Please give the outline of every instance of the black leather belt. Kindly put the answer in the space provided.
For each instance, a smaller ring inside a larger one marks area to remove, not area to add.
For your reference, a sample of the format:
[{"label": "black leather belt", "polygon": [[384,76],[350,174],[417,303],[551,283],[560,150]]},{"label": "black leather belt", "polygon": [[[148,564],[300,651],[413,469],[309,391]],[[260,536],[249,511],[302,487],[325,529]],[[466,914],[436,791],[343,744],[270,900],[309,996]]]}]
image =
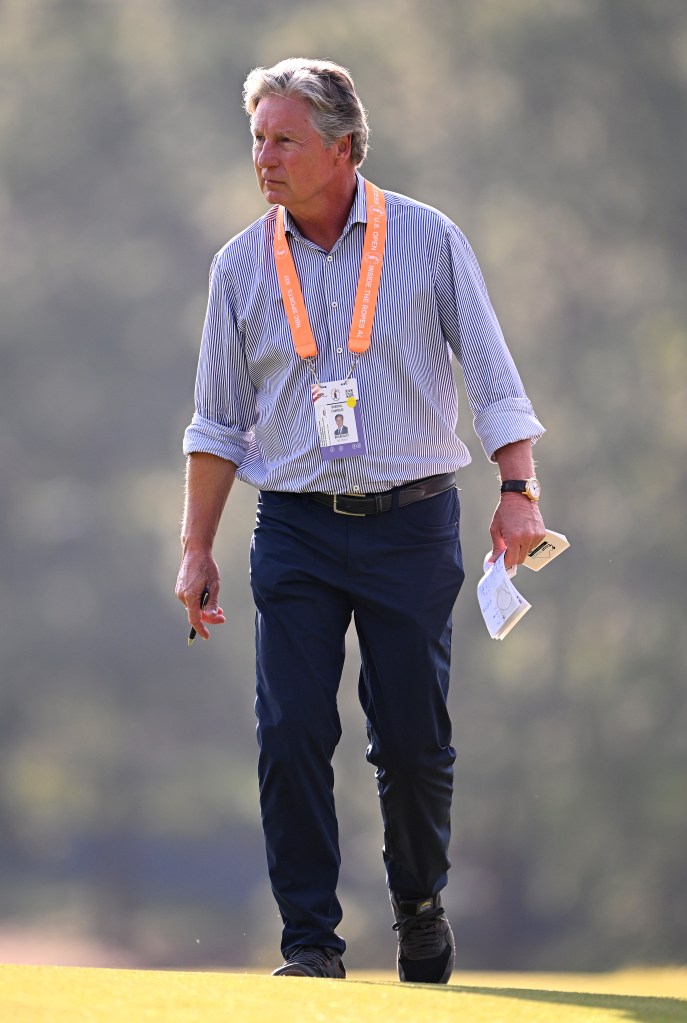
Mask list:
[{"label": "black leather belt", "polygon": [[440,494],[454,487],[456,482],[455,471],[444,474],[428,477],[379,493],[355,495],[350,494],[336,495],[315,492],[304,495],[312,500],[328,507],[338,514],[357,516],[375,515],[391,510],[395,502],[397,507],[402,507]]}]

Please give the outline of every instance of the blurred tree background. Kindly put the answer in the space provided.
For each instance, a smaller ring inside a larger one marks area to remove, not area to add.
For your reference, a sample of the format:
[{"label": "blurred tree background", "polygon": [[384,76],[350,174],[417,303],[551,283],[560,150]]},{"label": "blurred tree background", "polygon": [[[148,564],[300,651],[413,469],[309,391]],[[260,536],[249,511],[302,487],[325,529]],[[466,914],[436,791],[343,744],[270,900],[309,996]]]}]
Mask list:
[{"label": "blurred tree background", "polygon": [[[548,525],[567,534],[573,547],[551,570],[517,580],[534,609],[502,645],[489,640],[474,598],[498,486],[462,408],[461,432],[476,458],[461,478],[467,582],[457,606],[452,706],[458,755],[451,879],[446,895],[464,967],[594,969],[629,963],[684,963],[687,944],[687,731],[684,612],[687,403],[687,189],[687,9],[681,0],[408,0],[269,3],[262,0],[5,0],[0,5],[0,220],[4,241],[0,280],[0,414],[2,569],[0,580],[0,935],[43,932],[99,946],[100,962],[192,967],[276,964],[280,927],[268,887],[257,807],[253,706],[252,609],[246,569],[255,495],[243,486],[233,494],[218,545],[229,624],[189,652],[184,615],[174,598],[183,471],[181,436],[188,421],[210,258],[226,239],[264,211],[251,168],[248,126],[239,101],[243,78],[253,66],[300,54],[330,57],[350,67],[372,120],[372,150],[364,171],[375,182],[440,207],[465,229],[476,250],[513,353],[548,434],[537,448]],[[343,849],[342,893],[349,966],[391,966],[395,954],[381,860],[381,828],[357,692],[354,642],[340,693],[345,732],[336,762]]]}]

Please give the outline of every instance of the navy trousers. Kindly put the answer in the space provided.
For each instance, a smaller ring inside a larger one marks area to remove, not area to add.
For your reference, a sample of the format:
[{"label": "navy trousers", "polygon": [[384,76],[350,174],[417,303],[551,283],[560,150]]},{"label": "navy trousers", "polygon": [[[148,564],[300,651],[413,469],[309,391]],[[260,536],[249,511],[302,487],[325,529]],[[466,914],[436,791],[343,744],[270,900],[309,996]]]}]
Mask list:
[{"label": "navy trousers", "polygon": [[454,753],[446,701],[449,679],[452,608],[464,578],[460,548],[458,493],[453,489],[430,499],[370,517],[342,516],[300,494],[261,493],[251,548],[251,583],[256,606],[257,701],[260,800],[270,879],[284,925],[282,952],[306,943],[345,949],[345,941],[335,932],[342,915],[336,892],[340,862],[332,757],[341,734],[336,698],[344,661],[344,637],[353,616],[361,654],[359,698],[366,717],[369,742],[366,757],[375,766],[384,828],[383,852],[389,888],[403,899],[417,899],[438,893],[447,882]]}]

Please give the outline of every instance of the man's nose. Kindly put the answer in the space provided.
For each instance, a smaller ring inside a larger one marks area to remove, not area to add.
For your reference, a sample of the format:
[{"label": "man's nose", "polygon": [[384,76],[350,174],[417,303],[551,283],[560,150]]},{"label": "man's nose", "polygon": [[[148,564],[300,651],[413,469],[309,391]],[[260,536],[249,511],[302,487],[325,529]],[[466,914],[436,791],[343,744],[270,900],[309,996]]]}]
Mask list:
[{"label": "man's nose", "polygon": [[274,165],[277,157],[276,148],[273,144],[266,140],[264,140],[259,148],[256,161],[259,167],[268,167]]}]

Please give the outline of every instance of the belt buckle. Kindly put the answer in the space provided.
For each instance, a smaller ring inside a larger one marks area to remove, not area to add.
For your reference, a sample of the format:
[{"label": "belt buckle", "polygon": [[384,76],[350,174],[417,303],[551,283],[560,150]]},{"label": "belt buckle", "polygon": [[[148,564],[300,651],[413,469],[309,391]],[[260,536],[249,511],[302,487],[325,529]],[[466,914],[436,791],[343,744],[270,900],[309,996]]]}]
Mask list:
[{"label": "belt buckle", "polygon": [[333,509],[335,513],[342,515],[346,515],[354,517],[366,517],[364,512],[357,513],[338,508],[337,501],[339,496],[351,497],[358,496],[367,496],[365,495],[335,495],[333,497]]}]

